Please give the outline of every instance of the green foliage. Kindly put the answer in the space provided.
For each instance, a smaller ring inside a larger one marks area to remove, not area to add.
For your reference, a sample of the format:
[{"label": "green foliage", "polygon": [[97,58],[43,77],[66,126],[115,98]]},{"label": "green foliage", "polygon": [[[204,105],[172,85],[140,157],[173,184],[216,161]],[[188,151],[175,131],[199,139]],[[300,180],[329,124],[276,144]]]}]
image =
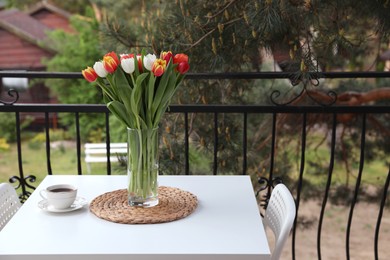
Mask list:
[{"label": "green foliage", "polygon": [[[33,136],[30,136],[32,137],[27,139],[29,148],[35,150],[39,150],[44,147],[45,147],[46,137],[46,133],[45,131],[34,134],[33,132],[29,133]],[[71,140],[75,137],[72,134],[62,129],[49,129],[50,142],[61,142],[65,140]],[[60,149],[61,149],[65,148],[61,145],[60,146],[59,145]]]},{"label": "green foliage", "polygon": [[[70,140],[73,138],[72,134],[62,129],[50,129],[49,131],[50,141],[56,142],[54,141]],[[42,132],[37,134],[30,140],[31,142],[44,143],[46,140],[46,133],[44,132]]]},{"label": "green foliage", "polygon": [[[7,114],[8,113],[0,113],[0,137],[5,139],[6,142],[12,142],[16,141],[16,118]],[[20,123],[20,128],[21,130],[26,128],[29,126],[33,119],[30,117],[26,117]]]},{"label": "green foliage", "polygon": [[157,18],[170,11],[164,8],[169,4],[165,1],[147,0],[149,1],[129,0],[124,1],[104,0],[94,0],[94,2],[104,15],[103,19],[109,21],[101,25],[101,33],[100,38],[106,50],[112,50],[120,53],[122,52],[129,53],[140,52],[143,48],[148,52],[160,53],[161,49],[158,49],[154,46],[160,41],[159,32],[159,28],[156,23]]},{"label": "green foliage", "polygon": [[[225,1],[197,1],[192,0],[176,3],[170,2],[166,10],[171,10],[158,19],[157,25],[159,29],[161,41],[157,44],[158,48],[169,46],[170,49],[178,49],[188,52],[191,58],[191,72],[202,72],[211,70],[215,72],[220,71],[241,71],[258,70],[261,63],[260,47],[263,41],[257,34],[250,25],[245,22],[244,15],[244,11],[248,4],[243,1],[233,1],[229,3]],[[234,54],[230,51],[234,49]]]},{"label": "green foliage", "polygon": [[[245,0],[223,0],[219,1],[197,0],[180,0],[172,1],[150,0],[146,1],[132,0],[121,1],[113,0],[75,0],[67,1],[51,0],[53,4],[70,12],[84,14],[89,12],[92,5],[97,16],[108,22],[101,25],[102,34],[98,37],[105,50],[113,50],[119,52],[143,48],[157,52],[168,48],[174,51],[187,52],[192,56],[192,72],[211,70],[217,71],[258,70],[262,60],[259,50],[263,47],[276,53],[282,51],[284,59],[295,65],[288,69],[301,70],[318,70],[313,60],[317,60],[321,68],[327,69],[349,65],[353,69],[362,69],[365,55],[372,55],[372,63],[376,57],[369,53],[369,49],[382,48],[382,43],[387,43],[390,33],[390,5],[388,0],[369,1],[363,0],[337,0],[333,1],[311,0],[307,1]],[[39,2],[39,0],[7,0],[7,6],[25,9]]]},{"label": "green foliage", "polygon": [[16,121],[14,117],[10,116],[6,113],[0,113],[0,136],[6,140],[8,142],[12,142],[16,140],[16,134],[15,123]]},{"label": "green foliage", "polygon": [[[92,63],[103,55],[99,48],[99,39],[98,35],[99,25],[97,21],[92,18],[88,18],[77,16],[71,16],[71,26],[78,32],[72,35],[61,30],[52,31],[49,36],[52,42],[52,45],[58,52],[56,56],[49,60],[45,61],[48,71],[63,71],[68,72],[81,71],[88,64]],[[70,104],[94,104],[102,102],[102,95],[98,88],[94,87],[83,79],[69,79],[65,80],[59,79],[48,79],[46,84],[56,95],[61,103]],[[104,128],[104,119],[92,114],[87,115],[82,115],[80,119],[81,131],[81,135],[85,140],[92,129]],[[60,121],[63,126],[74,129],[75,122],[74,115],[61,114]]]},{"label": "green foliage", "polygon": [[[49,36],[51,40],[52,47],[58,52],[52,59],[44,61],[49,71],[60,71],[69,72],[80,71],[85,68],[86,64],[90,64],[101,57],[102,53],[99,47],[100,45],[98,37],[98,33],[99,25],[96,20],[89,18],[83,18],[79,16],[72,16],[70,21],[72,26],[77,33],[73,34],[70,34],[62,30],[55,30],[49,33]],[[85,86],[90,86],[83,80],[55,80],[55,84],[51,84],[51,80],[47,82],[49,86],[53,85],[51,88],[59,95],[60,101],[65,101],[68,103],[90,103],[99,99],[99,96],[96,91],[86,91],[79,95],[81,89],[85,89]]]},{"label": "green foliage", "polygon": [[[100,1],[96,3],[107,12],[108,25],[105,31],[111,43],[115,39],[122,45],[130,48],[147,46],[157,51],[165,48],[187,53],[191,56],[192,72],[219,71],[259,70],[262,61],[261,48],[272,50],[278,62],[284,65],[284,69],[303,72],[324,69],[338,68],[342,66],[348,66],[352,69],[363,69],[368,54],[374,63],[376,56],[369,52],[387,42],[390,30],[390,1],[383,0],[379,1],[351,0],[322,1],[318,0],[304,1],[245,0],[223,1],[192,0],[163,2],[155,0],[139,3],[132,1]],[[127,11],[131,14],[141,10],[141,15],[134,16],[122,15]]]}]

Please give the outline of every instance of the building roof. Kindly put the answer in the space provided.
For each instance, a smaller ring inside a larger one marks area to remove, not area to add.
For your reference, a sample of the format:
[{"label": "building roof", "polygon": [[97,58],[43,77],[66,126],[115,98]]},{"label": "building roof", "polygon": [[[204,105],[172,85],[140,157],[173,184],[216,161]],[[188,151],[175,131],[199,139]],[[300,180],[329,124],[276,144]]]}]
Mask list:
[{"label": "building roof", "polygon": [[46,33],[52,29],[25,13],[16,9],[8,9],[0,12],[0,28],[4,29],[10,32],[27,41],[47,50],[51,50],[50,47],[44,44],[44,41],[47,37]]},{"label": "building roof", "polygon": [[33,18],[52,29],[61,29],[69,33],[76,33],[72,27],[69,22],[71,14],[63,9],[57,7],[50,4],[45,1],[38,4],[28,11],[27,13]]},{"label": "building roof", "polygon": [[43,58],[50,58],[56,53],[47,35],[48,32],[56,29],[62,29],[67,32],[73,33],[72,28],[69,24],[69,20],[70,14],[56,7],[45,2],[43,2],[26,12],[15,9],[10,9],[0,10],[0,69],[13,70],[42,70],[46,66],[42,63]]},{"label": "building roof", "polygon": [[28,11],[26,12],[31,16],[35,16],[33,15],[43,10],[46,10],[59,15],[67,19],[69,19],[71,15],[70,13],[49,3],[45,1],[41,2],[40,2],[33,7]]}]

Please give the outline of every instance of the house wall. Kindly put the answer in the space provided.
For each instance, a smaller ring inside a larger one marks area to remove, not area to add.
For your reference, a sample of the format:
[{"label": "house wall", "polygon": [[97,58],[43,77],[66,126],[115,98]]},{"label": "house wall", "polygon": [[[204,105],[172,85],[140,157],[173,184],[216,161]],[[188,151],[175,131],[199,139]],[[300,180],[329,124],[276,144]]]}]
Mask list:
[{"label": "house wall", "polygon": [[37,46],[30,43],[5,30],[0,29],[0,68],[3,70],[40,70],[46,67],[41,63],[41,59],[45,57],[51,57],[51,54],[42,49]]}]

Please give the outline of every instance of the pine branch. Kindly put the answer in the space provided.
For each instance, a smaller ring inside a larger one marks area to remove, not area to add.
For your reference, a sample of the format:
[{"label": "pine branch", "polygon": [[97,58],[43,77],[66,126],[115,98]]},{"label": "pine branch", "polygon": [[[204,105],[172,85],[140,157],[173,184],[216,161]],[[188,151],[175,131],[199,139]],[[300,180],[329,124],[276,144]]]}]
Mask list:
[{"label": "pine branch", "polygon": [[[218,29],[218,27],[217,27],[215,28],[214,28],[208,32],[199,39],[194,43],[190,45],[191,46],[184,51],[187,52],[194,47],[199,44],[208,36]],[[238,21],[242,19],[242,17],[240,17],[230,21],[223,24],[221,25],[225,26],[233,23]]]},{"label": "pine branch", "polygon": [[237,2],[237,0],[233,0],[231,1],[224,7],[216,13],[214,15],[208,16],[206,15],[205,17],[209,19],[215,18],[216,17],[225,11],[228,7],[236,2]]}]

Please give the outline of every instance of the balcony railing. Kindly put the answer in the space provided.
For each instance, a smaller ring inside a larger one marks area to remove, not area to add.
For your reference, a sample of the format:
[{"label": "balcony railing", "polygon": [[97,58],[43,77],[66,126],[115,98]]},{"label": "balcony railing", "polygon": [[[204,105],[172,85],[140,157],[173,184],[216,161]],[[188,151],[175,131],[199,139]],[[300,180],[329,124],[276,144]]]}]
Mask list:
[{"label": "balcony railing", "polygon": [[[184,150],[183,174],[192,174],[190,168],[190,115],[206,113],[212,115],[213,135],[212,169],[209,174],[219,174],[220,161],[219,154],[221,139],[221,133],[219,127],[222,115],[233,114],[241,119],[241,158],[236,161],[240,163],[240,171],[236,174],[253,174],[248,172],[248,152],[249,148],[248,139],[248,124],[252,115],[266,115],[270,117],[269,126],[269,154],[266,158],[268,168],[265,172],[260,171],[254,176],[259,178],[259,183],[254,185],[255,191],[260,190],[259,202],[265,207],[274,183],[280,180],[277,169],[281,167],[276,162],[280,148],[278,143],[280,128],[288,127],[287,123],[283,123],[286,115],[291,115],[300,132],[294,140],[297,145],[298,162],[297,177],[288,185],[294,194],[297,210],[297,216],[292,233],[291,247],[292,251],[291,255],[292,259],[296,258],[296,245],[298,241],[297,232],[299,224],[300,214],[299,209],[302,201],[306,199],[303,194],[306,171],[310,167],[306,158],[310,148],[307,143],[308,129],[314,127],[311,121],[313,115],[326,116],[330,131],[329,137],[327,169],[323,173],[325,179],[320,197],[321,208],[318,218],[317,239],[317,247],[316,251],[318,259],[322,259],[322,241],[323,223],[327,210],[328,201],[332,190],[332,179],[336,162],[340,156],[337,148],[340,144],[340,132],[338,128],[340,121],[340,116],[347,115],[352,116],[357,124],[360,131],[356,132],[354,141],[359,146],[354,188],[350,192],[349,210],[348,219],[345,225],[345,257],[350,260],[350,239],[355,207],[359,200],[359,196],[362,192],[362,181],[367,155],[371,154],[373,149],[378,149],[367,145],[367,139],[372,138],[369,134],[367,129],[374,117],[381,117],[390,120],[390,106],[386,105],[364,106],[311,105],[301,106],[279,105],[189,105],[171,105],[168,113],[182,115],[184,127],[182,131]],[[34,176],[25,176],[24,170],[21,131],[21,114],[26,112],[42,114],[44,119],[46,165],[42,167],[42,171],[46,171],[48,175],[56,174],[52,169],[50,138],[50,118],[51,114],[68,113],[73,113],[76,127],[76,139],[77,168],[75,174],[83,175],[82,162],[82,147],[83,141],[80,134],[80,114],[89,113],[99,113],[104,114],[107,151],[106,173],[109,175],[113,172],[110,160],[110,137],[109,112],[105,105],[71,104],[20,104],[16,102],[17,93],[11,92],[12,96],[4,105],[0,105],[0,113],[9,113],[16,118],[16,140],[18,159],[19,174],[10,179],[11,183],[16,183],[21,189],[21,199],[25,201],[33,188]],[[375,202],[378,207],[377,220],[375,225],[374,238],[371,245],[373,252],[375,259],[381,259],[379,246],[382,220],[386,205],[388,194],[390,178],[390,158],[388,148],[378,152],[384,154],[385,160],[385,170],[379,174],[383,181],[380,185],[381,195]],[[271,73],[264,73],[196,74],[190,74],[185,80],[224,79],[244,80],[267,79],[291,79],[294,75],[287,73]],[[55,78],[69,79],[82,77],[80,73],[12,72],[0,72],[0,77]],[[390,78],[390,73],[384,72],[346,73],[312,73],[311,78]],[[384,142],[390,143],[389,128],[384,128],[382,135]],[[338,99],[331,92],[329,99]],[[387,223],[386,230],[390,228]]]}]

